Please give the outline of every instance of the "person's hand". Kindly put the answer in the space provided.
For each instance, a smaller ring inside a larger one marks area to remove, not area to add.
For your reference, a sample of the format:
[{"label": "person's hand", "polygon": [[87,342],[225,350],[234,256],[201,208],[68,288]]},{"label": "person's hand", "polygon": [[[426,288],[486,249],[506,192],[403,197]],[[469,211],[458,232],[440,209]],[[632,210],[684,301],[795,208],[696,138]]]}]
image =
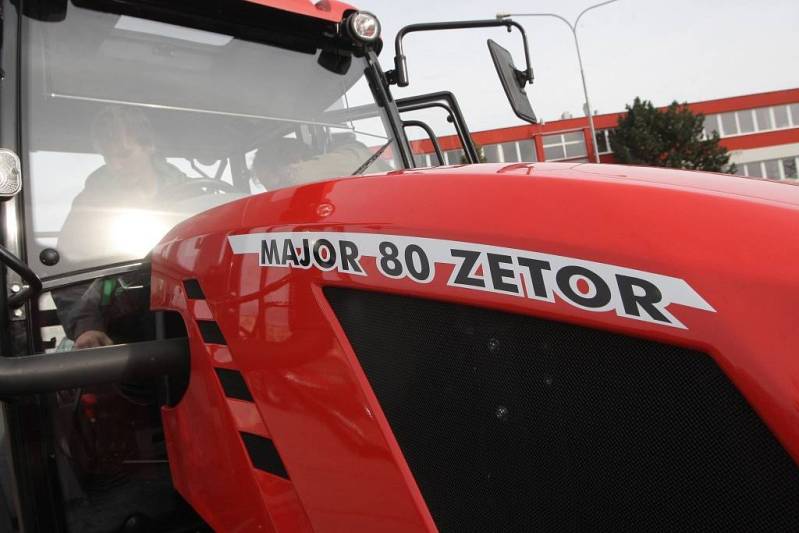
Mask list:
[{"label": "person's hand", "polygon": [[89,348],[112,345],[113,343],[112,339],[108,337],[106,333],[98,330],[88,330],[79,335],[75,341],[74,348],[78,349]]}]

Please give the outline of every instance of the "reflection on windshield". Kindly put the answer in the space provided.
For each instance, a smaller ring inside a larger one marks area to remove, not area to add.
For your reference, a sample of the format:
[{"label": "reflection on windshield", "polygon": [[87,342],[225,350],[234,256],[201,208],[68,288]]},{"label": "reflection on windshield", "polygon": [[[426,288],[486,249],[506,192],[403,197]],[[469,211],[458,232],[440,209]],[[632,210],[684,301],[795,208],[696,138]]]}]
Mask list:
[{"label": "reflection on windshield", "polygon": [[[103,265],[141,260],[172,226],[190,216],[246,195],[354,173],[388,139],[386,122],[363,78],[364,60],[355,58],[347,75],[331,73],[318,65],[317,56],[149,21],[80,9],[70,3],[64,22],[40,22],[23,17],[23,141],[26,175],[27,252],[38,275],[45,279],[86,269],[80,283],[58,287],[50,295],[46,343],[58,351],[186,335],[182,319],[148,312],[150,275],[147,268],[120,273],[100,272]],[[63,391],[57,394],[54,438],[65,513],[70,531],[116,531],[129,516],[172,524],[179,509],[170,481],[158,407],[160,383],[124,383],[110,387]],[[366,171],[389,171],[394,164],[390,147]],[[35,260],[44,248],[56,248],[60,261],[47,266]],[[162,529],[139,519],[144,530]]]},{"label": "reflection on windshield", "polygon": [[[372,157],[373,153],[365,144],[359,141],[354,133],[341,133],[333,135],[325,153],[315,153],[298,139],[290,138],[279,139],[260,148],[256,151],[252,167],[253,177],[267,190],[316,181],[332,176],[351,176],[366,161]],[[378,160],[370,167],[370,172],[381,172],[391,170],[391,166],[386,161]]]},{"label": "reflection on windshield", "polygon": [[82,191],[75,197],[57,240],[57,248],[65,261],[73,262],[105,260],[137,253],[147,253],[149,241],[160,238],[169,228],[160,217],[147,217],[148,211],[163,210],[162,201],[170,196],[166,192],[186,184],[189,178],[176,167],[168,163],[157,151],[154,131],[146,115],[138,108],[108,106],[98,113],[91,126],[91,143],[103,158],[105,163],[86,177]]},{"label": "reflection on windshield", "polygon": [[[200,211],[250,194],[352,174],[388,139],[385,117],[375,104],[363,76],[364,62],[356,58],[346,76],[329,72],[317,64],[317,56],[137,19],[70,7],[66,20],[53,24],[24,19],[24,106],[29,195],[28,247],[33,258],[44,248],[56,248],[61,259],[54,265],[32,264],[42,278],[123,261],[141,259],[174,224]],[[390,147],[366,169],[366,173],[392,170],[394,150]]]}]

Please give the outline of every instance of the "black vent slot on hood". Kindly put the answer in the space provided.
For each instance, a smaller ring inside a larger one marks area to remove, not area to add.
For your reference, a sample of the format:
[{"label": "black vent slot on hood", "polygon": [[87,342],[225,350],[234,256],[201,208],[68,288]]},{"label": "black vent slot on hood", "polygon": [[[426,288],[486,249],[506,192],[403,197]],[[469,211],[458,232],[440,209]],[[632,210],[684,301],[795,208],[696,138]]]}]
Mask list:
[{"label": "black vent slot on hood", "polygon": [[799,531],[799,469],[712,358],[697,351],[543,319],[435,301],[339,288],[326,288],[326,294],[370,382],[440,531],[684,531],[688,530]]}]

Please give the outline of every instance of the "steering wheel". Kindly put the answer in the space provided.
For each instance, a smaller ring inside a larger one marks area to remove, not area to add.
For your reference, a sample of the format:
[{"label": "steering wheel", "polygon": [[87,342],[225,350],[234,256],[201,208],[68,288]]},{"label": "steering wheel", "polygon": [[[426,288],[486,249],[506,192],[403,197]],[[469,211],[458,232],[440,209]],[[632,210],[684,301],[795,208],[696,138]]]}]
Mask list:
[{"label": "steering wheel", "polygon": [[239,193],[240,191],[232,185],[223,181],[211,178],[191,178],[183,182],[168,187],[161,192],[164,196],[180,198],[186,198],[205,194],[222,193]]}]

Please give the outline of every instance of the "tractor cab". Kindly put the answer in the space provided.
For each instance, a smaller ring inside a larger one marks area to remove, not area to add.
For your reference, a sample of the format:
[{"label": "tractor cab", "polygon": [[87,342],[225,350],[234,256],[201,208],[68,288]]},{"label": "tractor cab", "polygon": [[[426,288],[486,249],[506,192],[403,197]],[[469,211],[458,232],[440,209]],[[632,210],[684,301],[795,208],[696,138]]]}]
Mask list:
[{"label": "tractor cab", "polygon": [[[398,35],[396,70],[383,73],[377,58],[382,47],[379,19],[337,1],[276,0],[179,2],[102,0],[5,0],[2,4],[2,81],[0,85],[0,141],[5,202],[0,204],[2,241],[2,321],[0,393],[4,402],[0,422],[0,531],[192,531],[208,529],[203,512],[174,489],[160,410],[178,403],[187,386],[189,350],[185,319],[171,311],[151,311],[151,249],[179,222],[234,201],[266,192],[299,208],[314,201],[303,189],[321,180],[410,169],[417,165],[404,129],[421,124],[403,120],[400,113],[433,107],[444,108],[457,128],[469,163],[479,159],[454,96],[447,92],[396,100],[391,95],[390,84],[408,85],[408,74]],[[505,49],[491,49],[506,91],[525,118],[534,120],[522,87],[533,80],[525,40],[526,70],[515,70]],[[412,26],[410,31],[476,27],[514,27],[512,20]],[[308,523],[288,524],[275,504],[271,524],[279,531],[302,530]],[[204,251],[201,238],[194,252],[182,256],[181,266],[189,270]],[[220,373],[234,389],[237,377]],[[202,295],[201,287],[187,284],[186,289]]]}]

